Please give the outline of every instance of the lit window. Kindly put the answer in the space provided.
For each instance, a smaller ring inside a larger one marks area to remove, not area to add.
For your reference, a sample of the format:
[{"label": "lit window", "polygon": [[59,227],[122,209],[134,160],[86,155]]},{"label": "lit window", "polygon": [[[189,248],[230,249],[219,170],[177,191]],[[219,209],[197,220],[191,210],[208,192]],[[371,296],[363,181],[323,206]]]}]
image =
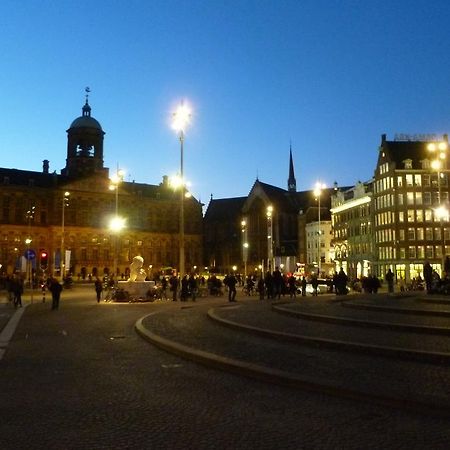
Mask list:
[{"label": "lit window", "polygon": [[424,240],[424,229],[422,228],[417,228],[416,233],[417,240]]},{"label": "lit window", "polygon": [[414,192],[408,192],[407,195],[407,205],[413,205],[414,203]]},{"label": "lit window", "polygon": [[417,258],[420,259],[424,259],[425,255],[425,250],[423,245],[421,245],[417,247]]},{"label": "lit window", "polygon": [[406,186],[413,186],[413,175],[411,174],[406,174]]},{"label": "lit window", "polygon": [[422,205],[422,192],[416,192],[415,195],[415,199],[416,205]]},{"label": "lit window", "polygon": [[422,184],[422,178],[420,174],[415,174],[414,177],[414,182],[416,186],[421,186]]},{"label": "lit window", "polygon": [[402,187],[403,185],[403,180],[402,176],[397,176],[397,185],[398,187]]},{"label": "lit window", "polygon": [[416,222],[423,222],[423,210],[416,210]]}]

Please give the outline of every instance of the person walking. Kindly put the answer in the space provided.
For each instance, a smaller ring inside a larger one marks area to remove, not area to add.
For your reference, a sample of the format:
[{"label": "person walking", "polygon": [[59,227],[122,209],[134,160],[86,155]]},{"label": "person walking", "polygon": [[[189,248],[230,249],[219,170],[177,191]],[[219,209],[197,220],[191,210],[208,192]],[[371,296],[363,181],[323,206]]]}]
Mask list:
[{"label": "person walking", "polygon": [[178,278],[173,273],[169,281],[170,287],[170,289],[172,293],[172,299],[173,301],[177,301],[178,280]]},{"label": "person walking", "polygon": [[161,299],[164,300],[168,300],[167,294],[167,290],[168,282],[166,277],[164,275],[161,280]]},{"label": "person walking", "polygon": [[279,300],[283,291],[283,284],[284,282],[283,277],[280,270],[278,266],[276,266],[275,269],[272,274],[273,278],[274,293],[273,298],[277,297]]},{"label": "person walking", "polygon": [[385,279],[388,285],[388,291],[389,293],[393,293],[394,291],[394,275],[390,268],[389,268],[385,276]]},{"label": "person walking", "polygon": [[188,286],[190,294],[192,298],[192,301],[196,301],[196,296],[198,291],[197,280],[194,274],[191,274],[188,281]]},{"label": "person walking", "polygon": [[428,293],[429,295],[432,291],[432,280],[433,270],[431,264],[427,261],[426,261],[423,267],[423,273],[425,281],[427,294]]},{"label": "person walking", "polygon": [[15,308],[20,307],[22,307],[22,301],[21,297],[23,293],[23,281],[21,277],[17,276],[16,275],[13,279],[13,290],[14,306]]},{"label": "person walking", "polygon": [[229,274],[227,278],[227,284],[229,292],[228,293],[228,298],[229,302],[235,302],[236,292],[236,286],[237,282],[236,278],[233,274]]},{"label": "person walking", "polygon": [[295,299],[296,297],[296,287],[297,289],[295,275],[291,274],[288,279],[288,283],[289,289],[290,298],[294,297]]},{"label": "person walking", "polygon": [[311,284],[313,289],[313,296],[317,296],[318,294],[318,287],[319,283],[316,275],[313,275],[311,280]]},{"label": "person walking", "polygon": [[60,297],[62,289],[62,285],[59,283],[57,279],[53,278],[52,278],[50,282],[50,284],[49,289],[52,295],[52,305],[51,309],[54,310],[59,308]]},{"label": "person walking", "polygon": [[99,303],[100,302],[103,289],[103,284],[101,280],[97,276],[95,283],[94,282],[97,299],[97,303]]},{"label": "person walking", "polygon": [[303,276],[301,281],[302,295],[302,296],[306,296],[306,293],[307,281],[305,276]]},{"label": "person walking", "polygon": [[181,285],[180,300],[182,301],[186,301],[188,300],[189,292],[189,282],[187,276],[188,275],[184,275],[181,281]]},{"label": "person walking", "polygon": [[263,276],[261,274],[258,279],[257,284],[257,289],[259,293],[259,298],[260,300],[264,300],[265,296],[265,285]]}]

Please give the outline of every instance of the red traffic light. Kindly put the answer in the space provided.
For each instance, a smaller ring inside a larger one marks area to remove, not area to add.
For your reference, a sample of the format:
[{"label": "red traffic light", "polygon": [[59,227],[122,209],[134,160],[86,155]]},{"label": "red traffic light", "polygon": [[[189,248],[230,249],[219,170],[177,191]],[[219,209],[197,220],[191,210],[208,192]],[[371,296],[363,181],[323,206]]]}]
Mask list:
[{"label": "red traffic light", "polygon": [[48,267],[48,254],[45,250],[41,250],[40,253],[40,266],[43,271],[45,271]]}]

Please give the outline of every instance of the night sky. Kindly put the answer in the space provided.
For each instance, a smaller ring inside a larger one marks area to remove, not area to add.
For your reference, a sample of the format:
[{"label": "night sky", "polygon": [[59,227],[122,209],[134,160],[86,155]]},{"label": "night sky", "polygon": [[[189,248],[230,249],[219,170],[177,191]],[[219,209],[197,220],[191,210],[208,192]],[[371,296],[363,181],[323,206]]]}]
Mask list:
[{"label": "night sky", "polygon": [[234,1],[108,0],[98,1],[2,0],[0,7],[0,90],[1,98],[0,143],[1,167],[41,171],[44,158],[50,160],[50,170],[59,172],[66,165],[66,131],[74,119],[81,115],[86,86],[90,86],[92,114],[106,131],[104,149],[105,167],[126,169],[126,180],[159,185],[163,175],[177,174],[180,162],[179,140],[169,124],[171,113],[183,99],[193,108],[192,123],[185,136],[185,174],[194,195],[206,204],[213,193],[214,198],[246,196],[256,179],[287,189],[289,149],[292,144],[298,191],[312,188],[316,181],[349,185],[372,178],[382,133],[392,140],[397,133],[441,135],[450,131],[450,2],[437,0],[356,1],[310,0]]}]

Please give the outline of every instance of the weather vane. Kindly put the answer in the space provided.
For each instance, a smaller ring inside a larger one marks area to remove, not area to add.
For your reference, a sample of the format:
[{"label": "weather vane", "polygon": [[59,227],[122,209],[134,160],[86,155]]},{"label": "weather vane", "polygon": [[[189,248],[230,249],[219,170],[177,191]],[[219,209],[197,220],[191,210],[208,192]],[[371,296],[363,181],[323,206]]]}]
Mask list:
[{"label": "weather vane", "polygon": [[89,94],[91,91],[89,87],[87,87],[85,88],[86,96],[86,103],[88,100]]}]

